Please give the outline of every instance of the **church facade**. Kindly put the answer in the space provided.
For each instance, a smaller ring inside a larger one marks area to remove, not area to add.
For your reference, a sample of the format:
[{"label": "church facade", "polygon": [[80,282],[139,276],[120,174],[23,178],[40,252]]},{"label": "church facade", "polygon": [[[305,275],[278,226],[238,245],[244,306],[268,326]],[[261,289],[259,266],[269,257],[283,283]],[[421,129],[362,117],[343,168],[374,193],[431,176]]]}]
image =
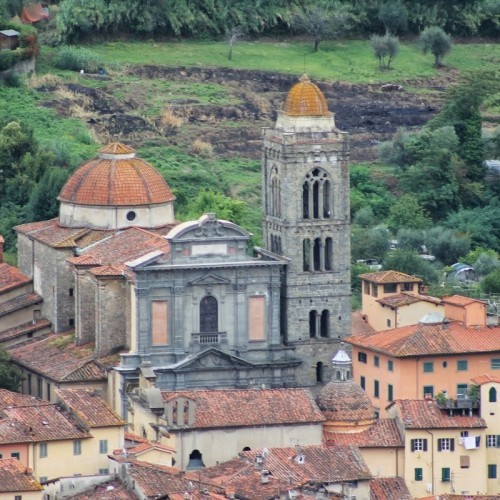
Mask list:
[{"label": "church facade", "polygon": [[264,247],[248,253],[249,232],[230,222],[216,219],[216,214],[206,214],[198,220],[177,224],[174,214],[174,196],[161,175],[126,146],[116,143],[102,149],[97,158],[86,163],[74,173],[60,192],[60,218],[17,226],[20,271],[33,278],[35,290],[45,298],[41,313],[51,322],[55,333],[74,328],[76,344],[94,344],[96,358],[120,352],[121,363],[114,368],[113,391],[122,402],[122,412],[126,414],[126,393],[142,387],[169,390],[212,388],[312,387],[331,379],[330,359],[342,338],[350,333],[350,284],[348,135],[336,129],[334,119],[319,88],[305,77],[291,89],[274,128],[264,130],[262,167]]}]

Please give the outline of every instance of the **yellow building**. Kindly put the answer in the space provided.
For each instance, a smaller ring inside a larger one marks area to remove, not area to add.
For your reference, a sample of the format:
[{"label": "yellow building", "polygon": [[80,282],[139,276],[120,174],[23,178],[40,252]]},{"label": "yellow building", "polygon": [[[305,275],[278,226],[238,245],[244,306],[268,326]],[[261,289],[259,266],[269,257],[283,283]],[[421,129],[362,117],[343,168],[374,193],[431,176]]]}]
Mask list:
[{"label": "yellow building", "polygon": [[33,477],[32,470],[23,465],[20,461],[14,458],[0,459],[0,500],[41,500],[44,494],[42,485]]}]

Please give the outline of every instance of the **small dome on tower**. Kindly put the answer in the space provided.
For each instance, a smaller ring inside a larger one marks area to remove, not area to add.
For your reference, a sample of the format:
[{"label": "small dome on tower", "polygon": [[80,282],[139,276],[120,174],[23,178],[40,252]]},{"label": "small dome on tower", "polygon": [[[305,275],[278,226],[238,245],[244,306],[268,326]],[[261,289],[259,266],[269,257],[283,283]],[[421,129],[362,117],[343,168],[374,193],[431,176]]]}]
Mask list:
[{"label": "small dome on tower", "polygon": [[313,83],[312,83],[307,75],[303,75],[298,83],[293,86],[289,92],[283,110],[284,114],[291,116],[327,116],[331,114],[329,110],[325,97],[321,90]]}]

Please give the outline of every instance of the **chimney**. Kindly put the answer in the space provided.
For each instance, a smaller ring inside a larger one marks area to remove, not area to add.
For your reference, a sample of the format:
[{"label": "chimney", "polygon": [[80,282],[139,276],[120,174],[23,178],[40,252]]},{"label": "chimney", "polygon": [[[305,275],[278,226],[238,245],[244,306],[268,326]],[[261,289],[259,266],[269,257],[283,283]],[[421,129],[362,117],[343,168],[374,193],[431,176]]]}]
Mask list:
[{"label": "chimney", "polygon": [[268,484],[269,482],[269,476],[270,474],[268,470],[262,470],[261,473],[261,484]]},{"label": "chimney", "polygon": [[255,456],[254,461],[254,468],[258,469],[262,469],[264,461],[264,459],[262,455],[259,454]]},{"label": "chimney", "polygon": [[3,253],[4,241],[5,241],[2,235],[0,235],[0,263],[3,263]]}]

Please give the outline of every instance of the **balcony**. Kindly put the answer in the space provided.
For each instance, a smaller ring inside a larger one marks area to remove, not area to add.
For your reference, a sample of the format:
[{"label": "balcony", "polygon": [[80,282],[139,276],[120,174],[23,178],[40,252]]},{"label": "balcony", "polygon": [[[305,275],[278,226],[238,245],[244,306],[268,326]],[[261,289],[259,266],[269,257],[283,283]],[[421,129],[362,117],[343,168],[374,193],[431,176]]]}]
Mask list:
[{"label": "balcony", "polygon": [[191,334],[190,351],[193,353],[201,352],[200,351],[209,347],[216,347],[225,351],[227,347],[227,332],[207,332],[203,333],[199,332],[194,332]]},{"label": "balcony", "polygon": [[477,410],[480,406],[479,399],[476,397],[472,398],[467,395],[458,394],[456,399],[446,398],[436,398],[437,404],[440,409],[449,410],[451,416],[455,411],[461,411],[464,416],[467,410],[471,415],[473,410]]}]

